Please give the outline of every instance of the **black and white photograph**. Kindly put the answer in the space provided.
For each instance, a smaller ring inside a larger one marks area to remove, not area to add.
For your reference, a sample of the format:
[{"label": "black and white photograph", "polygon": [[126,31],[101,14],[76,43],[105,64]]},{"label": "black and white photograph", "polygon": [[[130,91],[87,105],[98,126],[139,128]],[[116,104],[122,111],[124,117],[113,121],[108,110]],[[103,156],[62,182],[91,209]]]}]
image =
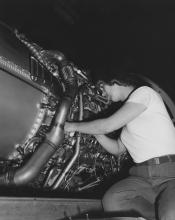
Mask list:
[{"label": "black and white photograph", "polygon": [[171,0],[130,0],[0,0],[0,7],[0,220],[175,220],[175,215],[175,36],[175,2]]}]

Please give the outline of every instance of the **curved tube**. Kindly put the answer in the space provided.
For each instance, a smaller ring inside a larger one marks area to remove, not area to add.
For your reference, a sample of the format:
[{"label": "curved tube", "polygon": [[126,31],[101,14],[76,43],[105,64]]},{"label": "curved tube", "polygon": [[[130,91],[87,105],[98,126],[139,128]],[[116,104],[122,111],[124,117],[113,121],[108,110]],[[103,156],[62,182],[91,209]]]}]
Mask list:
[{"label": "curved tube", "polygon": [[47,137],[46,141],[41,144],[41,145],[26,164],[26,165],[15,172],[13,181],[15,185],[18,185],[25,184],[33,180],[41,171],[44,166],[55,152],[57,148],[62,142],[64,138],[64,133],[63,126],[66,119],[67,113],[69,109],[71,102],[71,100],[66,97],[65,97],[62,102],[60,108],[60,110],[56,118],[54,126],[51,131],[47,136]]},{"label": "curved tube", "polygon": [[80,150],[80,140],[81,138],[79,134],[77,137],[76,143],[75,152],[69,163],[65,168],[61,174],[55,182],[53,187],[52,188],[53,190],[57,189],[66,175],[67,173],[70,169],[76,160],[79,154]]},{"label": "curved tube", "polygon": [[39,147],[26,164],[22,167],[16,170],[11,170],[8,172],[0,176],[0,185],[23,185],[30,182],[34,180],[41,171],[50,158],[55,152],[57,148],[62,142],[64,138],[64,124],[66,120],[67,115],[73,99],[76,92],[76,82],[72,74],[72,77],[67,79],[65,83],[66,85],[66,91],[61,103],[52,128],[50,132],[46,134],[46,139]]},{"label": "curved tube", "polygon": [[[53,187],[52,188],[53,190],[57,189],[63,180],[67,173],[73,165],[77,158],[79,154],[80,150],[80,142],[81,138],[79,133],[78,132],[77,137],[76,143],[75,150],[74,154],[70,161],[61,174],[56,180]],[[79,118],[80,122],[83,118],[83,106],[82,95],[80,92],[80,94],[79,98],[80,97],[79,107],[80,109]]]}]

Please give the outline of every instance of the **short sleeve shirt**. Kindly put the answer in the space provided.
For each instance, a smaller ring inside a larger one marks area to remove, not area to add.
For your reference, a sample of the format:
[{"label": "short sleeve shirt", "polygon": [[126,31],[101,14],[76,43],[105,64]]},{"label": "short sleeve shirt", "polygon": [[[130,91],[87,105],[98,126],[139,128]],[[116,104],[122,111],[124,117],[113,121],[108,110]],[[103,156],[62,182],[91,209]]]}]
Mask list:
[{"label": "short sleeve shirt", "polygon": [[160,95],[155,91],[151,87],[144,86],[135,90],[130,96],[127,101],[128,102],[143,104],[148,108],[137,117],[127,124],[122,130],[121,135],[121,139],[123,143],[129,152],[131,156],[136,163],[139,163],[152,158],[155,157],[172,154],[175,154],[175,128],[168,113],[163,101]]}]

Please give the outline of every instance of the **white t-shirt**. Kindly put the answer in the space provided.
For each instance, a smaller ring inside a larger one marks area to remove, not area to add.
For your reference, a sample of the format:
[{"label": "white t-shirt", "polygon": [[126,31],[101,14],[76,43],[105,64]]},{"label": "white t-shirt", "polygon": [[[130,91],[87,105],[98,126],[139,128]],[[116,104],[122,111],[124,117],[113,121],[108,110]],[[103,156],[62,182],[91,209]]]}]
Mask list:
[{"label": "white t-shirt", "polygon": [[166,155],[175,154],[175,128],[172,122],[168,113],[161,97],[158,93],[151,88],[146,86],[144,86],[135,90],[130,96],[126,102],[140,103],[146,106],[148,108],[137,117],[127,124],[122,130],[121,135],[121,139],[131,156],[136,163],[139,163],[152,158],[161,156]]}]

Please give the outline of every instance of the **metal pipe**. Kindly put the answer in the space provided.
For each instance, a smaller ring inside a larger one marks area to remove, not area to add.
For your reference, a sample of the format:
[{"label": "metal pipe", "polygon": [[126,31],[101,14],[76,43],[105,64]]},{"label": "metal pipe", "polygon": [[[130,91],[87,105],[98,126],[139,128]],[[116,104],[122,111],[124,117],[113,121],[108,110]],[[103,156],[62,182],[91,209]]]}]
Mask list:
[{"label": "metal pipe", "polygon": [[[52,188],[53,190],[57,189],[66,175],[67,173],[73,165],[77,158],[79,154],[80,150],[80,142],[81,138],[79,133],[77,133],[77,137],[75,149],[75,153],[74,154],[70,161],[61,174],[57,179],[54,184]],[[79,114],[79,120],[81,121],[83,118],[83,105],[82,94],[80,91],[79,98],[79,107],[80,111]]]},{"label": "metal pipe", "polygon": [[72,158],[68,164],[59,177],[55,182],[53,187],[52,188],[53,190],[57,189],[66,175],[67,173],[70,169],[76,160],[79,154],[80,148],[80,140],[81,138],[79,134],[77,137],[76,143],[75,152]]}]

